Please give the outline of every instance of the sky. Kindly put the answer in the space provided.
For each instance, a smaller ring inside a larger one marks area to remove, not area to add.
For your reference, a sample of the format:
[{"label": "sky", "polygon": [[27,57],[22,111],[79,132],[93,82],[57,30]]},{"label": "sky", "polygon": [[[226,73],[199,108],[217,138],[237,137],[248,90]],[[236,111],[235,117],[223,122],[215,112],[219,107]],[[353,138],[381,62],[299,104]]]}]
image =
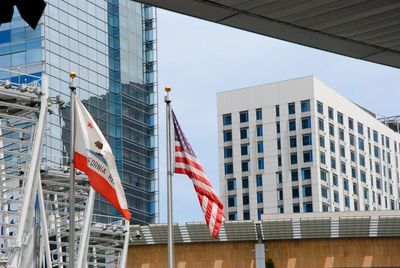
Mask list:
[{"label": "sky", "polygon": [[[171,96],[173,108],[183,130],[217,193],[219,194],[216,93],[223,91],[311,75],[315,76],[347,98],[380,115],[400,115],[399,103],[400,95],[400,69],[380,65],[310,48],[186,16],[163,10],[157,8],[158,46],[159,119],[159,182],[160,222],[164,224],[167,220],[165,120],[164,87],[169,84],[172,88]],[[174,221],[182,225],[186,222],[205,221],[191,182],[186,176],[177,174],[173,178],[173,213]]]}]

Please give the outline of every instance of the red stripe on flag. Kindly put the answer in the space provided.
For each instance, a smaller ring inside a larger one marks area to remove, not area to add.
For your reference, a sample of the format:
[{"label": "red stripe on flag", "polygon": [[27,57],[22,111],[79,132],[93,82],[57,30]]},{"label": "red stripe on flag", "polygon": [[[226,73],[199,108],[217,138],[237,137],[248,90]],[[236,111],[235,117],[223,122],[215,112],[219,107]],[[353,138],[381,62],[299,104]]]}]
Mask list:
[{"label": "red stripe on flag", "polygon": [[96,172],[89,168],[87,164],[88,160],[85,156],[75,151],[75,167],[81,171],[86,173],[89,179],[91,187],[97,192],[99,193],[113,205],[123,216],[123,217],[129,221],[131,217],[131,215],[128,209],[121,209],[118,199],[117,194],[115,190],[109,183],[109,182]]},{"label": "red stripe on flag", "polygon": [[185,168],[175,167],[175,173],[184,174],[188,176],[192,179],[195,179],[211,187],[212,187],[211,183],[208,180],[208,179],[201,176],[195,173],[190,170]]},{"label": "red stripe on flag", "polygon": [[175,157],[175,161],[179,163],[183,163],[191,166],[199,170],[204,173],[204,171],[201,166],[201,165],[193,161],[186,157],[176,156]]}]

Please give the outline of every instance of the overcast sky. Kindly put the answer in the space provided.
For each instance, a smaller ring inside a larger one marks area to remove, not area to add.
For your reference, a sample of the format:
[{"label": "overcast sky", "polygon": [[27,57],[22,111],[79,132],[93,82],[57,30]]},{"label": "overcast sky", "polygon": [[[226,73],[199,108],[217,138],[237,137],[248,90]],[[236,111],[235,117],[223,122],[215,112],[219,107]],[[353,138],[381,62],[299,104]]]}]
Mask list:
[{"label": "overcast sky", "polygon": [[[167,216],[166,204],[165,137],[165,122],[164,85],[172,85],[172,104],[177,117],[199,160],[217,192],[219,194],[218,171],[218,157],[216,107],[216,93],[222,91],[310,75],[314,75],[347,98],[378,114],[387,115],[400,115],[399,100],[400,70],[342,56],[286,42],[158,9],[158,56],[159,100],[159,137],[160,155],[159,160],[160,170],[160,222],[166,222]],[[174,221],[180,223],[204,220],[197,198],[190,180],[182,175],[174,175]]]}]

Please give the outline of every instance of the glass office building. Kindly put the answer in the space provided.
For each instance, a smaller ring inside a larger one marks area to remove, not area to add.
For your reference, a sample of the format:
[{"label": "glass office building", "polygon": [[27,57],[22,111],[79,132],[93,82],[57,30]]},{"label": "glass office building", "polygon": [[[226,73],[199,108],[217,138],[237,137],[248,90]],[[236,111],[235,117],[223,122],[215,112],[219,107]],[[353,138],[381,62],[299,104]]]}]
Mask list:
[{"label": "glass office building", "polygon": [[[156,21],[154,8],[128,0],[99,0],[77,1],[49,0],[42,21],[34,31],[21,18],[16,10],[12,23],[0,25],[0,67],[36,75],[49,74],[50,97],[60,96],[66,104],[66,108],[60,109],[53,107],[53,113],[49,117],[46,132],[45,148],[43,158],[46,167],[52,169],[61,169],[68,164],[69,141],[70,137],[68,72],[72,70],[77,72],[78,94],[98,124],[112,147],[124,186],[133,223],[155,223],[158,218],[158,147],[156,37]],[[98,195],[94,213],[114,215],[118,215],[117,211]],[[29,82],[29,78],[23,75],[10,78],[15,82]],[[1,71],[0,79],[11,77],[9,73]]]}]

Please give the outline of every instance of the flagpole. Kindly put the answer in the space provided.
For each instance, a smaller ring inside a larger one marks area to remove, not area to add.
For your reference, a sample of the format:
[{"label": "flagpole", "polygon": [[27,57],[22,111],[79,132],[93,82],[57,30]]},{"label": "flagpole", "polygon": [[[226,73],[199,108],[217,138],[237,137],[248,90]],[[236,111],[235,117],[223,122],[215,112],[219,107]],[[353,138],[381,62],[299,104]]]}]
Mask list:
[{"label": "flagpole", "polygon": [[71,99],[70,101],[71,105],[70,116],[71,114],[70,121],[71,131],[70,168],[70,185],[69,208],[69,260],[69,268],[75,268],[75,160],[74,156],[75,152],[75,101],[76,87],[74,83],[74,79],[76,76],[76,72],[70,72],[69,74],[70,80],[69,87],[71,91],[70,93]]},{"label": "flagpole", "polygon": [[173,218],[173,214],[172,191],[172,173],[173,175],[171,156],[172,156],[171,135],[171,100],[169,94],[171,90],[170,86],[166,86],[165,91],[167,94],[164,100],[166,104],[166,130],[167,134],[166,136],[167,142],[166,140],[167,150],[167,199],[168,221],[168,268],[174,268],[174,255]]}]

